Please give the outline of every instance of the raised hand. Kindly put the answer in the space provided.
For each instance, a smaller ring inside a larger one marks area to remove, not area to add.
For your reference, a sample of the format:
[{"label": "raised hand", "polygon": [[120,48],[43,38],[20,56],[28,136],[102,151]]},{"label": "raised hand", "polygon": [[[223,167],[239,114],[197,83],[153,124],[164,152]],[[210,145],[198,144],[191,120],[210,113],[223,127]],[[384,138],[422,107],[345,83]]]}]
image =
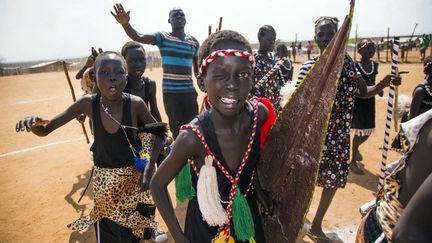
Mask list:
[{"label": "raised hand", "polygon": [[97,52],[93,46],[91,49],[91,54],[87,59],[87,60],[85,64],[86,67],[90,67],[93,66],[95,60],[97,56],[103,52],[104,51],[100,48],[99,47]]},{"label": "raised hand", "polygon": [[122,25],[125,25],[129,23],[130,17],[130,11],[128,11],[126,12],[123,7],[122,4],[118,3],[117,3],[113,6],[114,10],[114,13],[112,10],[111,13],[116,20]]},{"label": "raised hand", "polygon": [[17,122],[16,127],[16,132],[25,131],[30,132],[32,127],[37,126],[42,126],[47,124],[50,122],[47,120],[43,120],[42,118],[35,116],[29,116]]}]

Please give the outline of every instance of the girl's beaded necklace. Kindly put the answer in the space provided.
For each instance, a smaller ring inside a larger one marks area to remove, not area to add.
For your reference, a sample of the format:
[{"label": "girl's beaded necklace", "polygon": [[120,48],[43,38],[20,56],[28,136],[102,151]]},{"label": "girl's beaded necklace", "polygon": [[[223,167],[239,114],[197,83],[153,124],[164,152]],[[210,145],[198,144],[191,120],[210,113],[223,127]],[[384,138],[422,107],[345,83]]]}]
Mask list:
[{"label": "girl's beaded necklace", "polygon": [[366,72],[363,67],[361,63],[362,62],[358,62],[360,68],[364,74],[368,75],[368,76],[373,74],[375,70],[374,69],[374,64],[372,60],[371,63],[371,70],[370,72]]}]

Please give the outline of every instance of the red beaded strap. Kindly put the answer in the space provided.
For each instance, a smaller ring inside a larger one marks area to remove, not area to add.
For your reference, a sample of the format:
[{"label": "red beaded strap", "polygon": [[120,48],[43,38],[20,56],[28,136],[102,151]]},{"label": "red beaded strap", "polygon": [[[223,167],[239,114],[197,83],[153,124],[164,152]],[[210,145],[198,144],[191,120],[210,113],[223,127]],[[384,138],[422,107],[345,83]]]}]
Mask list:
[{"label": "red beaded strap", "polygon": [[[237,184],[241,174],[243,170],[250,155],[252,148],[256,135],[258,116],[258,103],[256,99],[252,99],[254,116],[253,121],[253,126],[246,151],[238,168],[235,178],[232,177],[227,170],[213,154],[210,149],[204,137],[200,131],[196,126],[189,125],[183,125],[180,129],[191,129],[198,137],[200,139],[206,150],[207,155],[212,156],[213,160],[228,179],[229,179],[232,184],[229,197],[229,202],[226,210],[227,214],[227,220],[226,225],[224,230],[226,235],[230,235],[230,222],[232,215],[232,204],[237,188]],[[253,181],[254,177],[254,173],[253,171],[245,196],[249,193],[252,186]],[[198,176],[198,171],[195,164],[190,160],[191,164]]]}]

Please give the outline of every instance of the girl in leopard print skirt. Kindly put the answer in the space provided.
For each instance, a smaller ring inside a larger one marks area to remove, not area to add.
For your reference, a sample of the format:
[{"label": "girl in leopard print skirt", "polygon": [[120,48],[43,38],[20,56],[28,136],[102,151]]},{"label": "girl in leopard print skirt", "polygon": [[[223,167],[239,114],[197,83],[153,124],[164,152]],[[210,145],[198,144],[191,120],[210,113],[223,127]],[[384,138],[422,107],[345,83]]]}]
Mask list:
[{"label": "girl in leopard print skirt", "polygon": [[[83,217],[68,225],[72,230],[82,230],[94,224],[96,228],[97,242],[139,242],[146,227],[156,227],[156,223],[151,219],[142,215],[137,203],[152,203],[149,193],[140,191],[148,188],[148,182],[152,174],[155,161],[161,149],[163,132],[158,134],[152,149],[150,160],[142,174],[135,169],[134,163],[139,160],[139,147],[136,141],[137,125],[138,120],[147,126],[156,122],[150,113],[142,99],[136,96],[123,93],[126,83],[126,63],[123,57],[115,52],[105,52],[100,54],[95,61],[94,67],[96,78],[96,83],[100,92],[91,96],[85,96],[78,100],[62,113],[56,116],[51,120],[45,120],[36,116],[30,116],[18,122],[16,126],[16,132],[27,130],[39,136],[45,136],[81,114],[92,118],[94,131],[94,142],[91,148],[93,153],[94,169],[93,187],[94,199],[94,206],[89,215]],[[167,128],[161,123],[161,131]]]}]

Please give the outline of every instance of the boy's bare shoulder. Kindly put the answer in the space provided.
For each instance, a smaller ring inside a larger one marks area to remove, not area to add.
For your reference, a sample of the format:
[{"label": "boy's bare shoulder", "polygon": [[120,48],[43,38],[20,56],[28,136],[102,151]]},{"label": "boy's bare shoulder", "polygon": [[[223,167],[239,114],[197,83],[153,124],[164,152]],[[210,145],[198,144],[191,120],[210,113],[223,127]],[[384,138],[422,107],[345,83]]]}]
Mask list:
[{"label": "boy's bare shoulder", "polygon": [[190,148],[194,148],[193,151],[194,149],[202,147],[202,144],[197,135],[190,128],[186,128],[186,127],[199,128],[199,123],[197,118],[194,118],[191,122],[181,129],[180,130],[179,134],[175,141],[179,144],[180,144],[186,148],[186,147]]},{"label": "boy's bare shoulder", "polygon": [[139,107],[143,105],[145,105],[145,103],[141,97],[131,94],[129,94],[131,102],[132,107]]},{"label": "boy's bare shoulder", "polygon": [[87,106],[85,105],[91,105],[95,95],[87,94],[85,95],[84,95],[76,101],[81,105]]},{"label": "boy's bare shoulder", "polygon": [[144,77],[148,83],[152,84],[156,84],[156,81],[146,76]]},{"label": "boy's bare shoulder", "polygon": [[150,89],[156,89],[156,81],[151,79],[147,77],[147,81],[149,85]]}]

